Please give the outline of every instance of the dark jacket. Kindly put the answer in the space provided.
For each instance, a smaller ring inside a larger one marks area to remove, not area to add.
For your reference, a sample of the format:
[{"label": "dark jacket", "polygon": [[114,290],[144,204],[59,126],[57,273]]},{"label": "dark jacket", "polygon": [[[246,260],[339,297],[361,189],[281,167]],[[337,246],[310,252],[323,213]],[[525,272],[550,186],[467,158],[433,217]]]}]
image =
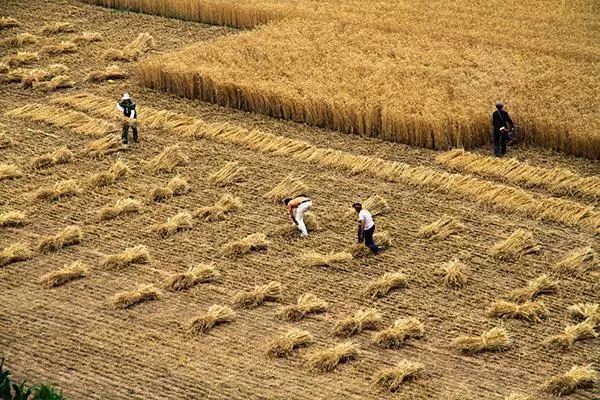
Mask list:
[{"label": "dark jacket", "polygon": [[137,114],[136,107],[135,103],[129,100],[123,100],[118,103],[123,110],[124,117],[131,118],[132,111],[134,111],[133,116],[133,118],[137,118]]},{"label": "dark jacket", "polygon": [[499,134],[500,128],[504,127],[508,129],[514,126],[513,122],[509,115],[506,111],[500,109],[493,112],[492,117],[492,121],[494,132]]}]

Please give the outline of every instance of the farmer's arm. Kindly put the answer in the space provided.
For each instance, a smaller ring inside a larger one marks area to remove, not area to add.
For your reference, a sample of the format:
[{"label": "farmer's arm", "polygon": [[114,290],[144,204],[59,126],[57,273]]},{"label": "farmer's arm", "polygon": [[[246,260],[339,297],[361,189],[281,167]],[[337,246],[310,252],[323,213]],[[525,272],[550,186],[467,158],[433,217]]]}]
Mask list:
[{"label": "farmer's arm", "polygon": [[288,206],[288,210],[290,215],[293,222],[293,223],[297,225],[297,222],[295,218],[295,207],[293,207],[290,203]]},{"label": "farmer's arm", "polygon": [[365,221],[363,220],[359,220],[358,223],[358,234],[357,243],[362,243],[364,239],[364,233]]}]

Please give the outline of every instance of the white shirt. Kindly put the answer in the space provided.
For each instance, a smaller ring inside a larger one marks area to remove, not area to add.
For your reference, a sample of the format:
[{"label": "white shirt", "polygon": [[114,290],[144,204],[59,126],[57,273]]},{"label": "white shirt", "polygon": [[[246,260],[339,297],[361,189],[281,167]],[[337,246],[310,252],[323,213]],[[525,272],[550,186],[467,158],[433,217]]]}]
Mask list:
[{"label": "white shirt", "polygon": [[366,230],[370,229],[374,226],[374,222],[371,213],[365,209],[363,209],[359,212],[358,221],[364,221],[364,229]]}]

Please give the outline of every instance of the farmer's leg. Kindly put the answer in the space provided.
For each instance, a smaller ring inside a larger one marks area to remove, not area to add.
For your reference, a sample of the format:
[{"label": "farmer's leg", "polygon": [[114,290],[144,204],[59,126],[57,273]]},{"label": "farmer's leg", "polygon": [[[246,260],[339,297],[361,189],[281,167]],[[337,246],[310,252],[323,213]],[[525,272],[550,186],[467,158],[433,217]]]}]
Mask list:
[{"label": "farmer's leg", "polygon": [[296,211],[296,219],[298,228],[301,232],[301,236],[308,236],[307,228],[306,227],[304,221],[304,216],[305,212],[309,209],[312,204],[311,202],[306,202],[308,203],[303,203],[299,205]]},{"label": "farmer's leg", "polygon": [[129,143],[128,142],[128,135],[129,127],[127,123],[123,124],[122,137],[122,142],[125,144]]},{"label": "farmer's leg", "polygon": [[380,249],[374,242],[373,237],[375,229],[375,226],[374,226],[364,232],[365,238],[365,245],[375,254],[377,254],[380,250]]},{"label": "farmer's leg", "polygon": [[500,154],[501,149],[500,148],[500,133],[498,132],[494,132],[493,136],[494,156],[498,157]]},{"label": "farmer's leg", "polygon": [[501,154],[501,155],[505,155],[506,154],[507,140],[508,136],[506,133],[502,133],[500,138]]},{"label": "farmer's leg", "polygon": [[138,141],[138,128],[134,126],[133,128],[132,126],[133,136],[133,140],[136,144]]}]

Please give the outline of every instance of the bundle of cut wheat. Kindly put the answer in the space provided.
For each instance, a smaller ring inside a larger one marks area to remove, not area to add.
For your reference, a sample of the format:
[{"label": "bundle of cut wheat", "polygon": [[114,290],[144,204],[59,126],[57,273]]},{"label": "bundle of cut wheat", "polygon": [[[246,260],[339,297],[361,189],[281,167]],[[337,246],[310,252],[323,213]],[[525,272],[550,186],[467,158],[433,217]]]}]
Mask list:
[{"label": "bundle of cut wheat", "polygon": [[0,164],[0,181],[11,179],[14,179],[22,176],[23,174],[21,170],[18,166],[10,164]]},{"label": "bundle of cut wheat", "polygon": [[24,225],[26,216],[23,212],[15,211],[7,211],[9,212],[0,213],[0,227],[15,227]]},{"label": "bundle of cut wheat", "polygon": [[241,179],[241,175],[246,169],[246,167],[240,167],[238,162],[234,161],[233,162],[229,162],[217,171],[209,176],[209,182],[214,185],[221,187],[226,186],[231,183],[239,181]]},{"label": "bundle of cut wheat", "polygon": [[597,338],[598,336],[594,329],[596,325],[591,320],[587,320],[574,325],[569,325],[564,328],[564,332],[561,334],[555,335],[549,338],[546,342],[547,345],[557,347],[567,348],[573,346],[575,342],[580,340]]},{"label": "bundle of cut wheat", "polygon": [[141,245],[138,245],[131,248],[127,248],[124,252],[112,255],[107,256],[102,260],[101,265],[104,268],[113,270],[120,269],[132,264],[139,264],[148,263],[150,259],[149,253],[145,246]]},{"label": "bundle of cut wheat", "polygon": [[161,153],[150,160],[147,164],[148,169],[153,173],[162,172],[171,172],[180,166],[186,166],[189,162],[188,158],[183,153],[178,145],[174,145],[165,148]]},{"label": "bundle of cut wheat", "polygon": [[[269,232],[268,236],[272,237],[293,238],[298,237],[301,233],[296,224],[285,223]],[[320,230],[320,226],[319,221],[315,215],[311,213],[305,213],[304,216],[304,223],[306,227],[308,232],[314,232]]]},{"label": "bundle of cut wheat", "polygon": [[580,321],[584,320],[588,320],[596,324],[600,324],[600,305],[597,303],[579,303],[571,306],[568,309],[569,316],[573,319]]},{"label": "bundle of cut wheat", "polygon": [[150,198],[154,201],[159,202],[164,201],[174,196],[178,196],[184,194],[188,192],[190,188],[187,179],[177,175],[170,180],[167,185],[163,187],[157,186],[152,189],[150,193]]},{"label": "bundle of cut wheat", "polygon": [[530,396],[525,394],[517,393],[512,393],[508,395],[504,400],[535,400]]},{"label": "bundle of cut wheat", "polygon": [[291,321],[298,321],[310,314],[326,312],[328,307],[327,303],[313,294],[307,293],[309,294],[304,294],[299,297],[296,304],[285,306],[281,308],[278,312],[279,317]]},{"label": "bundle of cut wheat", "polygon": [[265,285],[257,286],[252,290],[240,292],[236,294],[233,300],[233,304],[237,307],[244,308],[254,308],[259,306],[268,301],[271,302],[278,302],[281,300],[283,287],[280,282],[272,281]]},{"label": "bundle of cut wheat", "polygon": [[117,65],[111,65],[100,71],[93,71],[88,74],[85,80],[91,82],[96,82],[96,83],[108,80],[116,80],[127,79],[128,75],[128,72],[122,69]]},{"label": "bundle of cut wheat", "polygon": [[208,206],[202,207],[193,212],[193,216],[201,219],[205,221],[210,222],[224,219],[226,215],[241,208],[242,204],[240,197],[235,197],[229,194],[225,194],[212,206]]},{"label": "bundle of cut wheat", "polygon": [[[348,247],[347,252],[351,253],[353,258],[358,259],[368,257],[374,254],[371,250],[362,243],[356,243]],[[388,231],[383,231],[381,232],[376,232],[373,236],[373,240],[376,245],[382,250],[389,249],[392,245],[392,239]]]},{"label": "bundle of cut wheat", "polygon": [[359,310],[353,315],[337,322],[333,330],[334,335],[338,336],[347,337],[357,334],[365,330],[374,330],[379,328],[382,322],[382,317],[380,312],[374,309],[367,309],[363,310]]},{"label": "bundle of cut wheat", "polygon": [[41,169],[60,164],[63,164],[71,162],[74,156],[72,152],[66,147],[62,147],[57,149],[51,153],[46,154],[33,158],[31,162],[31,166],[35,169]]},{"label": "bundle of cut wheat", "polygon": [[419,338],[424,336],[424,327],[423,323],[414,317],[397,319],[391,327],[385,329],[375,333],[373,336],[373,342],[382,347],[390,348],[399,347],[403,345],[408,338]]},{"label": "bundle of cut wheat", "polygon": [[10,47],[19,47],[25,45],[32,44],[36,44],[41,38],[38,36],[26,32],[24,33],[19,33],[12,37],[4,39],[0,43],[5,46]]},{"label": "bundle of cut wheat", "polygon": [[451,288],[456,289],[462,288],[467,282],[467,270],[465,265],[456,258],[449,262],[442,265],[442,270],[444,274],[443,281],[444,285]]},{"label": "bundle of cut wheat", "polygon": [[462,336],[453,340],[452,344],[455,349],[465,353],[474,354],[486,351],[499,351],[507,349],[511,342],[507,332],[504,328],[496,327],[485,332],[479,336]]},{"label": "bundle of cut wheat", "polygon": [[179,291],[188,289],[198,284],[214,282],[220,279],[220,274],[216,268],[212,265],[200,264],[189,269],[187,272],[174,274],[166,278],[163,284],[165,288],[171,291]]},{"label": "bundle of cut wheat", "polygon": [[[366,200],[362,202],[362,208],[368,210],[372,216],[382,215],[388,213],[391,209],[386,201],[381,195],[375,195],[370,197]],[[345,217],[348,218],[357,213],[352,207],[345,212]]]},{"label": "bundle of cut wheat", "polygon": [[77,46],[75,43],[68,41],[62,41],[57,44],[49,44],[44,46],[40,49],[40,53],[47,55],[54,56],[65,53],[73,53],[77,51]]},{"label": "bundle of cut wheat", "polygon": [[16,18],[2,16],[1,18],[0,16],[0,30],[2,30],[20,26],[20,22],[15,19]]},{"label": "bundle of cut wheat", "polygon": [[404,382],[416,378],[424,368],[423,364],[406,360],[401,360],[396,366],[379,370],[375,374],[373,377],[373,382],[378,386],[391,392],[395,392],[399,390]]},{"label": "bundle of cut wheat", "polygon": [[525,301],[524,303],[520,304],[500,300],[493,303],[490,306],[487,310],[487,315],[491,317],[500,318],[508,318],[521,319],[529,321],[534,321],[538,322],[548,315],[548,311],[544,303],[540,302]]},{"label": "bundle of cut wheat", "polygon": [[274,357],[286,357],[292,354],[293,351],[301,347],[304,347],[313,342],[313,337],[309,332],[295,329],[292,329],[273,338],[267,345],[267,355]]},{"label": "bundle of cut wheat", "polygon": [[542,275],[537,278],[528,282],[528,285],[522,288],[516,289],[508,293],[508,298],[513,301],[519,302],[523,302],[534,299],[536,297],[542,294],[552,294],[557,292],[558,288],[558,281],[553,281],[546,275]]},{"label": "bundle of cut wheat", "polygon": [[311,267],[334,267],[345,264],[352,260],[352,254],[345,252],[341,252],[325,254],[321,254],[314,252],[310,252],[302,255],[302,261],[304,265]]},{"label": "bundle of cut wheat", "polygon": [[553,267],[559,273],[575,275],[583,273],[589,270],[597,269],[600,264],[596,251],[591,246],[579,248],[570,252]]},{"label": "bundle of cut wheat", "polygon": [[102,40],[102,36],[100,33],[94,32],[83,32],[72,38],[72,41],[80,45],[84,45],[90,43],[100,41]]},{"label": "bundle of cut wheat", "polygon": [[33,254],[28,245],[24,243],[18,243],[11,244],[0,251],[0,267],[13,263],[30,259],[33,255]]},{"label": "bundle of cut wheat", "polygon": [[375,299],[384,296],[388,293],[394,289],[405,287],[408,281],[407,276],[401,273],[386,273],[378,278],[368,283],[368,284],[362,292],[364,296],[369,297]]},{"label": "bundle of cut wheat", "polygon": [[107,220],[112,219],[118,216],[126,214],[139,213],[142,206],[142,203],[138,200],[133,199],[129,198],[124,198],[116,201],[114,205],[107,205],[100,209],[98,213],[99,220]]},{"label": "bundle of cut wheat", "polygon": [[178,232],[184,230],[193,228],[193,219],[191,215],[187,212],[181,212],[171,217],[164,223],[155,225],[152,230],[162,237],[167,237],[172,235]]},{"label": "bundle of cut wheat", "polygon": [[82,191],[78,185],[76,180],[67,180],[65,181],[60,181],[56,183],[51,187],[43,187],[38,189],[31,194],[30,198],[35,201],[56,201],[66,197],[79,195]]},{"label": "bundle of cut wheat", "polygon": [[232,257],[238,257],[251,252],[262,251],[266,251],[270,243],[267,239],[265,234],[261,233],[256,233],[248,236],[242,239],[232,241],[226,244],[221,248],[221,252],[225,255]]},{"label": "bundle of cut wheat", "polygon": [[358,347],[355,343],[348,341],[329,348],[317,351],[309,356],[308,361],[310,368],[317,371],[326,372],[334,370],[339,364],[348,362],[357,358],[359,354]]},{"label": "bundle of cut wheat", "polygon": [[428,225],[422,227],[417,234],[418,237],[429,239],[439,240],[443,240],[462,231],[465,227],[460,221],[455,218],[450,216],[444,215],[443,217],[436,221]]},{"label": "bundle of cut wheat", "polygon": [[83,232],[79,226],[68,226],[63,230],[56,234],[44,237],[40,242],[36,250],[42,253],[46,253],[63,249],[64,247],[74,245],[80,243],[83,237]]},{"label": "bundle of cut wheat", "polygon": [[58,75],[54,77],[49,81],[37,82],[33,82],[33,87],[41,90],[45,92],[48,92],[60,89],[66,88],[70,88],[74,86],[75,82],[65,75]]},{"label": "bundle of cut wheat", "polygon": [[68,282],[85,277],[87,272],[87,268],[83,262],[79,261],[74,262],[69,264],[65,264],[62,268],[44,275],[40,279],[40,283],[49,288],[60,286]]},{"label": "bundle of cut wheat", "polygon": [[38,53],[32,52],[18,52],[12,55],[6,56],[0,60],[11,68],[14,68],[26,64],[30,64],[35,62],[39,60],[39,56]]},{"label": "bundle of cut wheat", "polygon": [[76,31],[75,27],[72,23],[68,22],[54,22],[56,23],[47,24],[41,28],[41,34],[47,35],[63,33],[71,33]]},{"label": "bundle of cut wheat", "polygon": [[188,333],[192,334],[197,333],[204,333],[210,330],[217,325],[232,322],[237,314],[229,307],[218,305],[212,305],[207,311],[207,312],[192,319],[188,324]]},{"label": "bundle of cut wheat", "polygon": [[533,240],[533,234],[519,228],[506,239],[495,244],[489,251],[491,255],[499,259],[504,260],[512,261],[520,259],[521,257],[525,255],[539,252],[540,248]]},{"label": "bundle of cut wheat", "polygon": [[118,159],[108,170],[95,174],[88,178],[88,183],[90,187],[95,188],[106,186],[114,183],[119,179],[123,177],[129,172],[129,168],[125,163]]},{"label": "bundle of cut wheat", "polygon": [[136,38],[122,49],[121,50],[111,49],[105,52],[104,56],[107,60],[118,61],[134,61],[152,49],[156,46],[154,39],[149,33],[140,33]]},{"label": "bundle of cut wheat", "polygon": [[584,388],[593,387],[599,380],[599,375],[592,365],[587,365],[585,366],[574,366],[567,372],[563,374],[554,376],[545,382],[543,387],[546,392],[559,396],[571,394],[576,390],[580,388]]},{"label": "bundle of cut wheat", "polygon": [[114,308],[119,309],[125,309],[146,301],[158,300],[160,295],[160,291],[152,285],[142,285],[132,291],[127,291],[118,293],[111,298],[111,302]]},{"label": "bundle of cut wheat", "polygon": [[289,175],[269,192],[265,194],[265,197],[276,201],[280,201],[286,198],[293,198],[293,197],[305,194],[308,190],[308,186],[298,179],[290,175]]}]

